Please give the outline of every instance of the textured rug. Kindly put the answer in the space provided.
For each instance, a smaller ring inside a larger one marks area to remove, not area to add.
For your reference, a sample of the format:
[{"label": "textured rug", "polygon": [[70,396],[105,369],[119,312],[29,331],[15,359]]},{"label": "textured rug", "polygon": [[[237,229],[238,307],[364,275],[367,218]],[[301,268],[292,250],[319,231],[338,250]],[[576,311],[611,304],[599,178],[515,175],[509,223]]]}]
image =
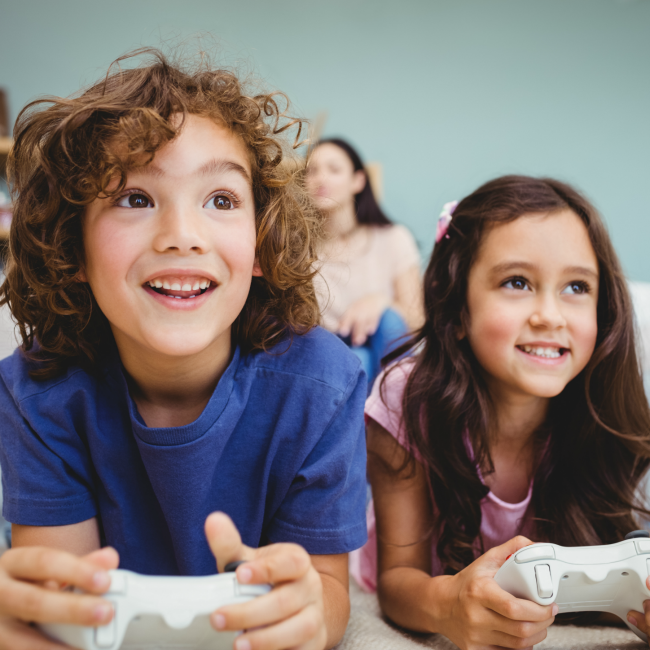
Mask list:
[{"label": "textured rug", "polygon": [[[425,648],[432,648],[436,650],[457,650],[457,646],[444,637],[437,635],[421,635],[409,634],[393,625],[383,618],[375,595],[365,593],[351,580],[350,589],[351,603],[352,607],[350,621],[343,641],[337,646],[337,650],[421,650]],[[553,625],[550,629],[546,640],[534,647],[543,650],[559,649],[564,650],[640,650],[647,647],[628,628],[597,626],[584,627],[571,625]]]}]

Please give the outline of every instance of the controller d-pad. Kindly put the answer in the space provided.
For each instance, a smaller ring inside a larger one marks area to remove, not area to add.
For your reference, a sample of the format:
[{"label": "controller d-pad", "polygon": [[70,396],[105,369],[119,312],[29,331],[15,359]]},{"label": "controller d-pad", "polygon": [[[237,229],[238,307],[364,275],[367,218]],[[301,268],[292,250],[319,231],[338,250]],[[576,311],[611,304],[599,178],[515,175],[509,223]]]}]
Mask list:
[{"label": "controller d-pad", "polygon": [[549,598],[553,596],[553,586],[551,577],[550,566],[546,564],[540,564],[535,566],[535,574],[537,586],[537,591],[540,598]]}]

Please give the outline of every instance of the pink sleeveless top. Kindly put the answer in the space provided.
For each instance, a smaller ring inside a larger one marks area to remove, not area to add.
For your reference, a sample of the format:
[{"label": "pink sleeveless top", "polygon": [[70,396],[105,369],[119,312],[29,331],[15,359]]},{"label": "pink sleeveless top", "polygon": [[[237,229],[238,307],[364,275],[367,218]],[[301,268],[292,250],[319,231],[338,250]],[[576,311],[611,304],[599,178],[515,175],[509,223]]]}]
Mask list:
[{"label": "pink sleeveless top", "polygon": [[[518,503],[506,503],[490,491],[481,502],[482,519],[481,526],[481,535],[485,550],[502,544],[519,534],[530,536],[532,529],[532,521],[526,515],[532,493],[532,482],[526,498]],[[389,373],[382,391],[386,404],[379,393],[383,372],[376,380],[365,407],[366,421],[370,419],[374,420],[394,437],[402,446],[406,446],[406,433],[401,414],[401,400],[408,376],[412,368],[412,362],[406,361]],[[350,554],[350,572],[361,587],[367,591],[375,591],[377,582],[377,548],[376,529],[373,502],[370,501],[367,512],[368,540],[363,547]],[[436,540],[432,545],[432,577],[443,573],[442,566],[436,554]]]}]

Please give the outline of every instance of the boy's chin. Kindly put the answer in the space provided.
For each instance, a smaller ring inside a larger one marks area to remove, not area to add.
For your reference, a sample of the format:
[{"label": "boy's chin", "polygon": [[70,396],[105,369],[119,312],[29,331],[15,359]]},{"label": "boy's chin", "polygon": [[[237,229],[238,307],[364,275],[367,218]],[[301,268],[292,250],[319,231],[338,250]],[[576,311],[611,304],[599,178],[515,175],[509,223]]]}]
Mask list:
[{"label": "boy's chin", "polygon": [[162,335],[158,334],[148,339],[148,347],[156,354],[161,356],[181,359],[206,354],[214,353],[223,349],[224,346],[230,347],[230,327],[226,332],[218,333],[211,337],[193,335],[193,333],[186,331],[182,333],[170,333],[166,335]]}]

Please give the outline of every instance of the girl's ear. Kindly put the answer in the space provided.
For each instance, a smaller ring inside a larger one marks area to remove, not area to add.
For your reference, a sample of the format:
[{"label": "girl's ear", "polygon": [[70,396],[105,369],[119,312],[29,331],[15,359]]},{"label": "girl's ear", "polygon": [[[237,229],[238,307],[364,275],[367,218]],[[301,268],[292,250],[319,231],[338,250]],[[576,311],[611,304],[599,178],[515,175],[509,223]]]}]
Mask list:
[{"label": "girl's ear", "polygon": [[356,194],[360,193],[364,188],[367,181],[367,177],[365,171],[359,170],[354,173],[353,188],[353,193]]},{"label": "girl's ear", "polygon": [[263,277],[263,274],[257,257],[256,256],[254,263],[252,272],[252,276],[255,277]]}]

